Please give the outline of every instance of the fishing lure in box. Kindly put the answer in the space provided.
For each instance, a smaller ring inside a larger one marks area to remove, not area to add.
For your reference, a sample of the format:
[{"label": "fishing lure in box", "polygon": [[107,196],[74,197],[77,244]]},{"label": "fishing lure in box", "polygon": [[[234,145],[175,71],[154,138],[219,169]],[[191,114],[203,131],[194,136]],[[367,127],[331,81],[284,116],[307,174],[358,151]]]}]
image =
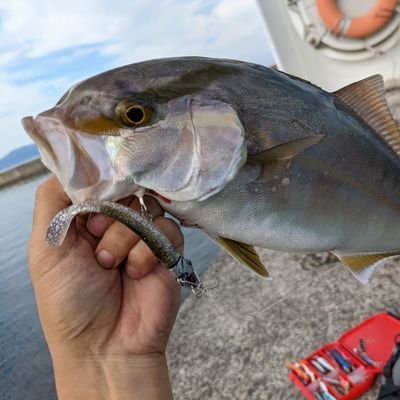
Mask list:
[{"label": "fishing lure in box", "polygon": [[291,369],[289,377],[308,400],[319,399],[325,400],[329,399],[352,400],[356,399],[371,388],[377,376],[381,374],[387,362],[391,356],[394,345],[400,336],[400,320],[389,313],[380,313],[373,316],[347,331],[335,342],[329,343],[319,348],[298,363],[292,363],[300,369],[304,361],[315,378],[314,382],[310,378],[304,379],[307,374],[303,369],[300,374],[299,370]]}]

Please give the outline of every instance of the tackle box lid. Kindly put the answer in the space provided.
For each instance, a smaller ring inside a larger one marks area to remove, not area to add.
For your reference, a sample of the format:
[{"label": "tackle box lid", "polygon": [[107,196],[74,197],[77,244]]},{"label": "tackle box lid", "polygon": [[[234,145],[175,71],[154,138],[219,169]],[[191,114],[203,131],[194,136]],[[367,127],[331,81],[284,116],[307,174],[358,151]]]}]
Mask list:
[{"label": "tackle box lid", "polygon": [[354,349],[359,347],[361,338],[365,345],[367,355],[379,364],[375,367],[380,373],[382,372],[393,351],[397,335],[400,335],[400,320],[389,313],[383,312],[373,316],[347,331],[336,341],[354,353]]}]

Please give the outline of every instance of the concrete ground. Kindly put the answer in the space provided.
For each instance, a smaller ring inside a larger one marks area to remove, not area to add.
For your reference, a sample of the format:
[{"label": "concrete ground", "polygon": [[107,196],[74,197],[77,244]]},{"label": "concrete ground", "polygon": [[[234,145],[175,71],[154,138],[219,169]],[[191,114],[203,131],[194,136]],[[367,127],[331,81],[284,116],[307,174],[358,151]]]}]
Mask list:
[{"label": "concrete ground", "polygon": [[[200,299],[190,295],[182,306],[170,342],[168,352],[171,377],[176,400],[228,400],[300,399],[304,398],[288,378],[288,372],[285,366],[287,359],[299,360],[326,343],[334,341],[345,331],[375,313],[388,311],[400,316],[400,258],[395,258],[380,267],[368,285],[361,285],[348,271],[327,255],[300,255],[261,250],[262,259],[273,277],[271,282],[259,278],[239,265],[225,253],[221,253],[204,276],[204,282],[219,278],[219,287]],[[375,399],[378,384],[374,389],[363,395],[362,399]]]}]

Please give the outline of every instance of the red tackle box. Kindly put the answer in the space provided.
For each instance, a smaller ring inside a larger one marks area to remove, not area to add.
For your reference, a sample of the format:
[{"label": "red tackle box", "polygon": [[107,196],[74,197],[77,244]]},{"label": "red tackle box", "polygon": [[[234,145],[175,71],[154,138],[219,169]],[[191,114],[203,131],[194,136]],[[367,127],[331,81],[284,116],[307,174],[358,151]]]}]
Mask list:
[{"label": "red tackle box", "polygon": [[[294,370],[290,371],[289,377],[308,400],[319,399],[318,394],[321,389],[320,384],[322,380],[332,399],[349,400],[356,399],[371,388],[378,374],[381,374],[394,349],[396,339],[400,333],[400,320],[389,313],[379,313],[364,321],[343,334],[337,341],[325,345],[295,364],[299,368],[304,371],[308,368],[314,376],[314,381],[302,379]],[[334,356],[341,355],[350,363],[353,368],[351,372],[341,364],[336,361]],[[317,357],[322,357],[334,370],[329,372],[327,367],[323,373]],[[360,338],[364,345],[364,349],[369,361],[373,361],[375,365],[370,365],[360,354]],[[332,385],[327,381],[336,382]]]}]

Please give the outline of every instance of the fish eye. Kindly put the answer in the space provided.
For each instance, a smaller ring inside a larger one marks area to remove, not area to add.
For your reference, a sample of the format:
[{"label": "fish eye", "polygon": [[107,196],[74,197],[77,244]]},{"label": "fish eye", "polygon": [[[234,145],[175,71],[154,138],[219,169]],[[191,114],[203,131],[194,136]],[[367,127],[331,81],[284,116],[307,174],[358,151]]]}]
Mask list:
[{"label": "fish eye", "polygon": [[122,100],[116,107],[115,111],[116,115],[125,126],[138,126],[148,122],[152,118],[153,112],[152,108],[148,107],[149,106],[139,104],[133,101],[128,100]]},{"label": "fish eye", "polygon": [[149,111],[140,105],[133,105],[128,107],[125,111],[123,115],[124,122],[125,122],[132,125],[137,125],[141,124],[145,122],[149,119]]}]

